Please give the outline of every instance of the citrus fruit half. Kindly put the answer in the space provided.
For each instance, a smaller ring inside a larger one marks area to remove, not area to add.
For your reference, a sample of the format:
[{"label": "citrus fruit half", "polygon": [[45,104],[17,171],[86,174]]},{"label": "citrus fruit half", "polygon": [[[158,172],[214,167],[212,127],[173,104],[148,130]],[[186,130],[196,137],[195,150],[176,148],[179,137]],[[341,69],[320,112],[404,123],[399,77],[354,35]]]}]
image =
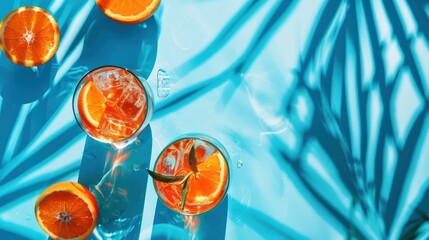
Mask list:
[{"label": "citrus fruit half", "polygon": [[98,206],[96,200],[91,192],[81,184],[72,182],[62,182],[49,186],[37,199],[35,205],[35,213],[37,221],[43,230],[53,239],[84,239],[90,235],[97,224],[98,214]]},{"label": "citrus fruit half", "polygon": [[41,8],[33,6],[25,6],[16,9],[9,13],[2,21],[0,25],[0,45],[5,55],[14,63],[25,66],[35,66],[40,65],[50,60],[55,53],[58,47],[60,39],[60,33],[58,25],[54,17],[45,10]]},{"label": "citrus fruit half", "polygon": [[159,5],[160,0],[96,0],[97,5],[102,11],[106,15],[110,18],[116,21],[123,23],[137,23],[142,22],[146,20],[153,15]]},{"label": "citrus fruit half", "polygon": [[105,111],[106,107],[106,100],[103,94],[95,85],[94,81],[88,81],[82,88],[78,98],[78,110],[83,122],[86,126],[88,128],[94,127],[98,127],[100,121]]},{"label": "citrus fruit half", "polygon": [[189,180],[189,184],[188,191],[186,199],[187,203],[200,205],[201,204],[211,204],[219,202],[222,198],[226,189],[228,178],[228,169],[226,161],[220,152],[216,152],[202,163],[197,165],[198,171],[197,175],[191,175]]}]

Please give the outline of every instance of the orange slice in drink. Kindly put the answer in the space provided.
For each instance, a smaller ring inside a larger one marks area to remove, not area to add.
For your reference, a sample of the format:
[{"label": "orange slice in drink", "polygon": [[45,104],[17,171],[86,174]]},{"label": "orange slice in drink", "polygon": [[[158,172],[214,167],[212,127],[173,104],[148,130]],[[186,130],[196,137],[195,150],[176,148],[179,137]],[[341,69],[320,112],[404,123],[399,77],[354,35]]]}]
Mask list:
[{"label": "orange slice in drink", "polygon": [[90,235],[97,224],[98,214],[98,208],[96,200],[91,192],[81,184],[72,182],[60,182],[49,187],[37,198],[35,205],[35,213],[37,221],[43,230],[53,239],[84,239]]},{"label": "orange slice in drink", "polygon": [[88,128],[98,127],[100,121],[105,111],[106,107],[106,100],[104,96],[100,90],[96,87],[94,81],[88,81],[82,88],[78,98],[78,108],[79,114],[83,123]]},{"label": "orange slice in drink", "polygon": [[153,15],[159,5],[160,0],[96,0],[96,2],[99,7],[105,15],[114,20],[123,23],[137,23],[142,22],[146,20]]},{"label": "orange slice in drink", "polygon": [[186,204],[195,204],[199,205],[210,204],[215,204],[221,200],[226,190],[228,181],[228,167],[225,159],[220,152],[216,152],[202,163],[197,165],[198,171],[197,175],[191,175],[189,181],[188,192],[186,198]]},{"label": "orange slice in drink", "polygon": [[43,9],[35,6],[25,6],[14,10],[7,15],[2,21],[0,29],[0,45],[5,55],[14,63],[25,66],[35,66],[40,65],[50,60],[55,53],[58,47],[60,39],[60,32],[56,21],[53,16]]}]

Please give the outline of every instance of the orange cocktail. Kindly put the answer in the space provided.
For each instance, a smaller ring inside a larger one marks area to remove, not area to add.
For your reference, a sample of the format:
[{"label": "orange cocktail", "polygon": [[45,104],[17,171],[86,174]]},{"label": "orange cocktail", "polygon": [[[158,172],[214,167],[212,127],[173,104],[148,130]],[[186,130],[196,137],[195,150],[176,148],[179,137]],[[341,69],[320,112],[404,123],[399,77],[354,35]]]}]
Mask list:
[{"label": "orange cocktail", "polygon": [[148,123],[153,111],[152,94],[149,86],[146,81],[140,81],[140,76],[124,68],[113,66],[104,66],[96,69],[85,75],[79,83],[75,91],[73,98],[73,107],[76,119],[83,130],[90,136],[100,141],[110,143],[121,142],[136,137]]},{"label": "orange cocktail", "polygon": [[209,211],[220,203],[226,194],[229,182],[229,169],[226,152],[222,146],[213,139],[203,136],[187,136],[175,141],[164,149],[158,158],[153,171],[148,171],[150,175],[154,178],[154,187],[159,197],[165,205],[174,210],[184,214],[199,214]]}]

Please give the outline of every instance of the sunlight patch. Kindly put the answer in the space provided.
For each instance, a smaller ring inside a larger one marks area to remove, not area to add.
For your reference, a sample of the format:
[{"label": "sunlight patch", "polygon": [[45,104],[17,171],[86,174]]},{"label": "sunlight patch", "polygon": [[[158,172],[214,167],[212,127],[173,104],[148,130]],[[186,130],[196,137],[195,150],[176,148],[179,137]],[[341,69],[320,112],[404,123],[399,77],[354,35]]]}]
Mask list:
[{"label": "sunlight patch", "polygon": [[357,59],[355,46],[352,41],[349,34],[346,39],[346,47],[345,72],[345,76],[346,101],[348,112],[348,117],[350,136],[352,155],[354,159],[360,159],[361,155],[361,120],[360,105],[358,89],[358,78]]},{"label": "sunlight patch", "polygon": [[415,36],[417,34],[418,30],[417,24],[407,2],[402,0],[397,0],[393,2],[395,4],[398,11],[399,16],[406,32],[407,37]]},{"label": "sunlight patch", "polygon": [[367,152],[366,166],[367,182],[371,183],[375,181],[375,158],[377,149],[377,145],[379,141],[379,136],[380,126],[382,122],[383,110],[384,112],[381,96],[380,89],[378,86],[374,86],[371,90],[368,97],[367,114],[368,133]]},{"label": "sunlight patch", "polygon": [[358,30],[360,48],[361,60],[361,68],[363,73],[362,76],[362,86],[364,89],[369,87],[372,80],[374,76],[375,70],[375,64],[373,58],[374,57],[372,53],[376,50],[372,49],[371,42],[368,29],[367,22],[363,7],[361,1],[356,1],[356,10]]},{"label": "sunlight patch", "polygon": [[421,96],[418,91],[410,72],[408,67],[400,72],[400,77],[399,75],[398,80],[392,94],[392,100],[390,108],[391,111],[392,125],[398,147],[402,148],[410,130],[417,116],[420,112],[424,106],[423,100]]},{"label": "sunlight patch", "polygon": [[306,177],[312,184],[321,195],[327,197],[329,202],[340,212],[344,212],[348,207],[350,202],[351,196],[349,191],[343,184],[336,167],[331,159],[317,140],[310,140],[306,145],[303,155],[302,162],[302,167]]},{"label": "sunlight patch", "polygon": [[[380,197],[382,201],[380,201],[385,203],[388,201],[390,194],[392,186],[393,179],[395,175],[396,168],[398,157],[398,155],[396,147],[393,139],[389,138],[386,138],[384,145],[383,160],[383,179],[381,183]],[[385,207],[384,204],[383,207]]]},{"label": "sunlight patch", "polygon": [[414,57],[415,55],[416,66],[419,72],[419,74],[422,80],[425,91],[426,98],[427,97],[429,97],[429,67],[427,67],[427,63],[429,58],[429,48],[425,37],[423,34],[419,34],[411,43],[411,52],[412,50]]},{"label": "sunlight patch", "polygon": [[300,90],[297,90],[292,103],[292,114],[295,119],[296,117],[296,121],[293,121],[300,129],[307,130],[310,126],[313,120],[314,110],[314,106],[310,96],[309,95],[307,91],[303,89],[298,89]]},{"label": "sunlight patch", "polygon": [[391,83],[393,81],[396,74],[402,64],[404,60],[404,57],[400,49],[397,39],[393,39],[390,41],[385,43],[385,47],[382,52],[383,54],[383,61],[384,59],[386,78],[387,84]]},{"label": "sunlight patch", "polygon": [[372,5],[373,15],[375,19],[375,25],[377,29],[377,35],[379,35],[380,41],[382,43],[388,41],[392,35],[392,27],[391,25],[385,9],[383,5],[382,1],[369,1]]}]

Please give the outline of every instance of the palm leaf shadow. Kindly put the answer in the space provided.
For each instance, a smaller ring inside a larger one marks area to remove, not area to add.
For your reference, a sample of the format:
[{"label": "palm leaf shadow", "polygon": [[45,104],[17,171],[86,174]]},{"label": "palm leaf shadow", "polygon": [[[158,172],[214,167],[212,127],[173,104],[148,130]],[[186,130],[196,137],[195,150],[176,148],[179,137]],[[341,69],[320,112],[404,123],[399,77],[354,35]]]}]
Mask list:
[{"label": "palm leaf shadow", "polygon": [[[346,131],[349,127],[346,114],[348,110],[343,103],[342,114],[337,121],[327,103],[332,76],[332,66],[335,58],[342,59],[344,46],[342,38],[346,35],[345,30],[351,37],[351,43],[357,52],[359,44],[357,31],[355,7],[351,6],[348,12],[345,23],[336,39],[337,44],[331,57],[327,75],[321,74],[320,78],[328,85],[322,86],[322,91],[310,89],[304,81],[306,71],[326,30],[316,27],[315,35],[319,34],[319,37],[314,37],[305,57],[302,62],[301,69],[298,73],[298,86],[306,89],[316,107],[313,124],[310,128],[309,134],[305,134],[303,143],[315,136],[319,139],[324,139],[320,142],[334,162],[341,175],[341,179],[349,189],[360,194],[360,203],[367,201],[366,196],[367,187],[376,188],[376,198],[368,202],[373,210],[380,198],[383,175],[382,162],[384,146],[387,138],[393,137],[393,131],[391,123],[391,108],[386,108],[382,118],[382,123],[380,131],[380,136],[377,140],[375,166],[376,170],[375,183],[367,183],[363,186],[353,186],[359,177],[356,172],[351,179],[347,174],[350,167],[343,163],[343,158],[350,158],[349,146],[344,146],[342,154],[338,154],[336,149],[341,145],[336,137],[343,136],[340,142],[346,139],[351,144],[350,137]],[[414,123],[404,145],[404,149],[399,152],[399,159],[394,178],[393,186],[397,186],[392,192],[393,196],[387,204],[385,220],[387,225],[387,232],[390,232],[391,223],[395,213],[402,190],[403,183],[407,175],[410,163],[407,159],[411,159],[416,149],[417,142],[424,123],[425,116],[422,112]],[[387,86],[385,79],[384,64],[380,53],[381,47],[378,43],[377,35],[373,18],[368,2],[363,1],[364,11],[367,21],[370,41],[376,66],[373,82],[380,86],[382,102],[385,106],[389,106],[393,98],[392,93],[401,69],[397,73],[393,82]],[[398,37],[401,48],[405,55],[405,64],[410,67],[414,79],[420,93],[423,94],[422,82],[417,70],[417,65],[412,54],[402,26],[392,4],[388,3],[388,14]],[[361,145],[361,157],[365,158],[367,151],[368,126],[366,120],[368,116],[366,110],[368,106],[368,91],[358,86],[358,99],[360,104],[359,108],[362,134]],[[329,121],[337,122],[337,128],[341,132],[332,132],[327,126]],[[360,69],[361,60],[358,54],[356,68]],[[362,79],[361,73],[357,72],[356,79]],[[288,155],[283,153],[284,159]],[[299,173],[298,166],[295,170]],[[324,92],[328,92],[326,96]]]},{"label": "palm leaf shadow", "polygon": [[20,110],[21,106],[15,104],[9,103],[5,100],[3,99],[1,106],[0,113],[0,123],[3,129],[2,132],[2,136],[0,139],[0,156],[2,159],[2,161],[0,161],[0,169],[2,169],[7,163],[3,162],[3,158],[5,153],[8,141],[10,139],[14,125],[17,120]]},{"label": "palm leaf shadow", "polygon": [[79,79],[71,79],[67,76],[59,81],[52,89],[51,87],[49,94],[43,99],[41,99],[28,115],[23,129],[23,133],[20,139],[17,151],[18,152],[25,149],[32,140],[43,131],[43,127],[48,125],[50,120],[48,117],[54,116],[71,96],[73,93],[74,87]]},{"label": "palm leaf shadow", "polygon": [[[356,163],[352,163],[352,158],[350,152],[350,147],[345,143],[350,141],[345,139],[350,139],[346,132],[342,131],[343,128],[349,129],[347,118],[344,117],[342,122],[335,119],[331,109],[327,106],[327,98],[323,91],[314,90],[306,84],[305,78],[305,74],[329,26],[327,23],[332,22],[340,6],[341,2],[329,1],[321,14],[315,29],[305,57],[302,61],[300,69],[297,73],[298,82],[298,86],[306,89],[310,96],[312,101],[315,106],[315,114],[314,119],[319,119],[313,122],[314,126],[310,127],[310,134],[304,137],[305,141],[311,138],[313,133],[318,139],[322,139],[321,143],[328,152],[329,156],[333,159],[341,175],[341,178],[351,192],[359,195],[360,203],[364,204],[362,207],[366,213],[368,207],[365,203],[365,199],[363,189],[357,185],[356,179],[356,175],[350,180],[350,173],[357,174],[350,168]],[[344,22],[336,39],[336,47],[333,51],[332,56],[338,55],[340,59],[344,57],[343,50],[346,35],[345,28],[351,17],[348,13]],[[332,66],[335,58],[331,57],[328,71],[329,76],[332,76]],[[334,132],[330,129],[324,126],[335,125]],[[345,112],[344,105],[343,103],[343,113]],[[323,125],[318,125],[318,121]],[[338,152],[338,146],[340,146],[340,150]]]},{"label": "palm leaf shadow", "polygon": [[270,237],[276,239],[307,239],[307,238],[294,230],[285,225],[282,224],[278,221],[272,217],[258,210],[246,207],[246,206],[234,199],[230,199],[231,211],[231,215],[238,214],[241,218],[246,219],[246,225],[258,232],[262,237],[268,232],[270,232]]},{"label": "palm leaf shadow", "polygon": [[211,78],[202,81],[194,85],[188,87],[177,95],[160,104],[155,110],[154,115],[155,119],[163,116],[169,113],[172,109],[176,110],[181,108],[190,102],[194,101],[199,97],[203,95],[207,92],[219,86],[228,80],[233,81],[237,81],[239,78],[238,74],[246,70],[256,58],[258,53],[269,38],[273,34],[275,27],[278,27],[277,22],[279,17],[285,13],[286,13],[291,3],[290,1],[282,1],[271,16],[269,21],[264,25],[263,29],[252,42],[253,43],[246,48],[246,53],[230,66],[219,74]]},{"label": "palm leaf shadow", "polygon": [[398,205],[402,195],[407,176],[410,169],[411,159],[413,159],[413,156],[418,145],[418,141],[424,125],[426,115],[423,111],[417,118],[409,133],[408,137],[404,145],[403,149],[398,149],[398,164],[395,171],[392,186],[396,186],[391,191],[389,200],[386,207],[385,222],[386,222],[387,232],[391,231],[392,224],[395,216],[400,209],[398,209]]},{"label": "palm leaf shadow", "polygon": [[[29,156],[25,156],[24,160],[22,162],[18,163],[13,162],[9,164],[2,168],[3,174],[0,183],[2,185],[6,184],[16,179],[26,173],[28,170],[37,166],[41,166],[49,161],[49,157],[53,155],[59,149],[72,142],[77,137],[82,133],[80,128],[74,125],[68,127],[60,134],[54,138],[49,141],[47,141],[41,149]],[[5,170],[7,167],[7,173]]]},{"label": "palm leaf shadow", "polygon": [[429,211],[429,189],[426,189],[424,196],[422,198],[419,203],[414,210],[406,224],[402,230],[401,235],[401,239],[416,239],[418,236],[418,232],[420,227],[425,223],[429,222],[429,217],[427,214]]},{"label": "palm leaf shadow", "polygon": [[78,173],[79,167],[76,163],[75,166],[61,169],[53,174],[44,175],[44,177],[39,177],[38,180],[27,186],[12,192],[5,195],[0,198],[0,206],[4,206],[13,201],[34,192],[40,192],[52,184],[64,178],[64,177],[74,173]]},{"label": "palm leaf shadow", "polygon": [[[410,162],[406,159],[411,159],[415,152],[420,133],[422,129],[425,117],[423,112],[417,118],[413,125],[404,146],[403,150],[399,151],[398,163],[394,177],[393,186],[397,186],[392,191],[387,207],[385,218],[387,227],[386,231],[390,232],[391,224],[398,208],[398,202],[403,190],[403,184],[409,170]],[[369,28],[371,43],[373,47],[373,57],[375,58],[376,70],[374,81],[379,83],[384,106],[390,106],[392,99],[392,91],[397,80],[400,70],[398,71],[394,81],[389,85],[385,85],[385,77],[383,61],[379,51],[381,49],[378,43],[373,19],[368,6],[366,1],[364,6]],[[397,15],[390,2],[387,7],[389,16],[396,32],[402,51],[405,52],[405,64],[410,67],[414,79],[420,93],[423,94],[423,89],[421,80],[417,70],[416,63],[406,40],[404,32]],[[391,113],[390,108],[386,108],[382,118],[382,124],[376,150],[377,161],[375,166],[377,170],[376,179],[377,196],[376,203],[380,198],[380,191],[382,179],[382,162],[383,150],[387,137],[393,137],[393,131],[391,121]],[[360,113],[361,111],[361,123],[365,123],[366,114],[365,110],[368,105],[367,99],[368,93],[359,87],[359,97],[361,104]],[[323,102],[323,93],[320,93],[320,98],[310,91],[312,89],[307,89],[310,93],[315,104],[320,106],[319,102]],[[341,130],[348,129],[347,124],[340,121]],[[362,145],[367,146],[367,135],[363,135]],[[367,132],[368,127],[364,124],[360,126]],[[348,26],[349,31],[357,28],[353,26]],[[364,157],[367,149],[363,148],[362,151]],[[318,133],[313,127],[310,132]],[[342,113],[347,112],[347,109],[343,107]],[[304,59],[303,65],[310,61]],[[331,147],[325,145],[325,149],[330,149]],[[303,76],[298,78],[303,81]],[[356,35],[351,39],[357,39]],[[358,45],[355,40],[355,46],[359,46]],[[326,136],[327,132],[321,135]],[[357,78],[360,79],[359,73]],[[372,183],[365,183],[369,185]],[[302,72],[305,72],[305,68]]]},{"label": "palm leaf shadow", "polygon": [[425,91],[424,92],[423,82],[418,70],[416,62],[410,47],[410,43],[409,39],[407,39],[405,31],[395,6],[391,0],[384,0],[383,2],[386,9],[387,14],[390,20],[390,22],[393,27],[394,33],[398,40],[399,45],[404,55],[404,63],[408,66],[410,70],[415,83],[417,86],[417,88],[423,96]]},{"label": "palm leaf shadow", "polygon": [[[18,153],[26,148],[31,141],[43,130],[43,126],[49,121],[48,117],[54,115],[64,103],[64,102],[71,94],[74,87],[73,83],[76,83],[78,79],[69,79],[68,76],[62,78],[53,86],[52,81],[60,66],[56,62],[54,63],[52,59],[48,64],[44,64],[39,71],[45,72],[49,71],[51,73],[47,76],[43,73],[43,79],[50,80],[47,82],[52,84],[49,86],[49,94],[45,94],[45,97],[39,99],[26,117],[26,120],[23,127],[22,133],[16,144],[17,145],[13,157]],[[72,3],[64,6],[60,10],[61,16],[65,16],[64,24],[60,26],[62,30],[67,29],[70,25],[71,21],[66,20],[75,17],[69,14],[81,6]],[[80,40],[78,36],[67,50],[66,54],[74,49]],[[78,33],[84,34],[89,24],[87,20]],[[0,146],[0,150],[5,147],[3,141],[7,141],[10,137],[1,138]],[[8,117],[13,116],[13,113],[7,112]],[[32,81],[40,85],[40,81]],[[12,130],[12,126],[5,129]],[[20,94],[25,98],[26,94]],[[14,93],[17,91],[8,91]]]},{"label": "palm leaf shadow", "polygon": [[429,26],[429,19],[425,11],[425,7],[423,3],[423,1],[413,0],[408,0],[407,2],[410,9],[416,19],[416,21],[419,27],[419,31],[423,32],[423,33],[427,40],[429,40],[429,29],[426,27]]},{"label": "palm leaf shadow", "polygon": [[177,72],[179,75],[183,76],[189,73],[196,65],[200,65],[206,61],[211,57],[228,41],[232,38],[232,37],[240,28],[253,14],[264,1],[260,1],[254,0],[244,5],[240,10],[232,19],[228,21],[228,24],[224,27],[222,31],[218,33],[215,39],[202,51],[190,59],[173,70],[173,72]]},{"label": "palm leaf shadow", "polygon": [[[293,170],[296,174],[298,178],[294,183],[299,186],[301,193],[305,195],[309,202],[312,202],[323,208],[325,211],[324,213],[330,216],[334,220],[344,228],[342,229],[347,229],[351,226],[354,228],[358,238],[360,239],[365,239],[366,234],[360,230],[359,226],[351,221],[341,213],[323,196],[316,190],[317,186],[315,186],[310,179],[307,179],[305,173],[300,164],[300,161],[296,161],[289,158],[287,153],[280,149],[277,149],[280,156],[284,162],[291,166]],[[279,140],[272,139],[273,143]],[[301,151],[303,150],[301,147]],[[327,216],[323,216],[326,218]]]},{"label": "palm leaf shadow", "polygon": [[[391,191],[389,200],[386,207],[386,212],[385,219],[387,232],[391,232],[391,229],[394,218],[398,210],[398,205],[403,191],[405,181],[410,168],[411,160],[416,150],[418,140],[423,127],[425,115],[422,111],[416,119],[413,126],[412,126],[404,145],[403,149],[398,149],[398,164],[395,171],[393,183],[394,188]],[[405,31],[393,2],[389,1],[383,1],[388,16],[393,27],[393,30],[398,40],[399,45],[404,55],[404,65],[410,69],[414,82],[416,85],[419,93],[424,96],[424,90],[423,83],[418,71],[416,62],[409,46],[410,43],[406,37]],[[389,104],[392,100],[394,99],[389,99]]]}]

